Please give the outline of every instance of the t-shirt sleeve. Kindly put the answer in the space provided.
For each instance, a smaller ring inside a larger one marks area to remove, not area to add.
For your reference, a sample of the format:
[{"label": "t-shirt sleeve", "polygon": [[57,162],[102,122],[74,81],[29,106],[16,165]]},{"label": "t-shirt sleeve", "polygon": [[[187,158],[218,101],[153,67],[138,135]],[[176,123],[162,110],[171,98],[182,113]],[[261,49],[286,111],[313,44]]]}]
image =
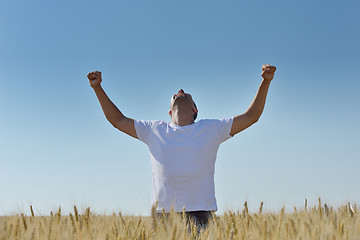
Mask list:
[{"label": "t-shirt sleeve", "polygon": [[134,123],[135,128],[138,139],[143,142],[147,144],[149,137],[150,133],[151,134],[153,123],[153,121],[137,120],[135,120]]},{"label": "t-shirt sleeve", "polygon": [[232,126],[233,121],[233,117],[229,118],[221,119],[214,120],[214,124],[215,130],[220,142],[221,143],[232,137],[230,134]]}]

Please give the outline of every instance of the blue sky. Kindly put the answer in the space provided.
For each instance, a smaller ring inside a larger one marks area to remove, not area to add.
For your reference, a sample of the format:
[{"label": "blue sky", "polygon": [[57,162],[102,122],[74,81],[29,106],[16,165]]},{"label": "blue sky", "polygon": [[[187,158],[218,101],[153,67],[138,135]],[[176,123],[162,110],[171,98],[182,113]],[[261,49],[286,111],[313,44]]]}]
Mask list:
[{"label": "blue sky", "polygon": [[66,211],[71,211],[74,203],[83,209],[89,206],[98,213],[110,213],[120,211],[130,214],[149,215],[151,192],[151,173],[149,152],[144,144],[114,129],[106,120],[86,77],[88,71],[99,70],[103,72],[103,87],[113,101],[124,114],[135,119],[156,119],[169,120],[168,111],[170,98],[180,87],[192,94],[199,108],[199,118],[224,118],[243,113],[251,102],[261,81],[260,72],[262,63],[277,65],[278,70],[270,88],[264,113],[258,123],[221,145],[216,166],[215,183],[219,212],[241,209],[245,200],[254,211],[263,200],[265,210],[275,211],[285,206],[290,210],[294,205],[301,208],[306,197],[311,205],[316,203],[318,197],[335,206],[348,202],[359,204],[360,161],[358,151],[360,130],[359,91],[360,18],[358,12],[360,5],[358,1],[163,1],[22,1],[2,0],[0,7],[0,215],[27,212],[31,203],[39,214],[46,214],[60,206]]}]

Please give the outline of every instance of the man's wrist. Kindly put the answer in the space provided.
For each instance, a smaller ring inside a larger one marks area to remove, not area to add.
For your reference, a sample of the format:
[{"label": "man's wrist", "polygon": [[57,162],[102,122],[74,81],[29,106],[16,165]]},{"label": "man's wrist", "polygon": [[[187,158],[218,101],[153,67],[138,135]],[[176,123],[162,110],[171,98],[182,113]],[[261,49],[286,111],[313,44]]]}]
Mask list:
[{"label": "man's wrist", "polygon": [[101,85],[102,84],[97,84],[99,85],[91,86],[92,87],[94,91],[99,90],[102,88]]},{"label": "man's wrist", "polygon": [[270,84],[270,83],[272,80],[267,79],[263,78],[262,81],[263,83]]}]

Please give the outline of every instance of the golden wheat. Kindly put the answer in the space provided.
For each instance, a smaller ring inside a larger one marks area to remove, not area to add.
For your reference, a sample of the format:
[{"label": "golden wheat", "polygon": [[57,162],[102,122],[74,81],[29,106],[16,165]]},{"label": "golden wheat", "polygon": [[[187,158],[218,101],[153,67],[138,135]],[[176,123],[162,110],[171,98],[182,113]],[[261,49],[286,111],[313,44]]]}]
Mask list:
[{"label": "golden wheat", "polygon": [[281,209],[280,213],[263,212],[263,202],[261,202],[258,213],[251,213],[248,208],[249,203],[245,202],[243,211],[230,211],[221,216],[214,216],[207,228],[200,228],[193,222],[188,222],[180,214],[170,213],[170,217],[158,219],[155,212],[156,206],[152,207],[152,213],[151,217],[137,216],[124,216],[120,213],[109,216],[93,214],[88,207],[82,215],[74,205],[74,216],[71,212],[69,216],[61,215],[61,207],[54,215],[51,211],[50,216],[35,216],[31,205],[31,217],[23,214],[12,216],[6,216],[0,217],[0,240],[25,239],[74,239],[78,240],[87,239],[184,239],[302,239],[360,239],[360,217],[355,203],[353,206],[349,203],[337,209],[321,203],[320,197],[318,205],[308,208],[306,199],[304,210],[299,210],[294,207],[294,212],[286,213],[285,208]]}]

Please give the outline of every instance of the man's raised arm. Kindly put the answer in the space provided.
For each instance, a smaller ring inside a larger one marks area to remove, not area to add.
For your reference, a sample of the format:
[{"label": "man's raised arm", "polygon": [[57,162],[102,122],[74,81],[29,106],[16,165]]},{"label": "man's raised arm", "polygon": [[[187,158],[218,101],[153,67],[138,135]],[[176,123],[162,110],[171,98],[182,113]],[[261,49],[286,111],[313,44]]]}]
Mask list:
[{"label": "man's raised arm", "polygon": [[271,65],[266,64],[262,66],[262,71],[261,75],[263,79],[256,95],[250,106],[247,111],[243,114],[234,117],[233,124],[231,130],[230,135],[234,136],[236,134],[242,131],[258,121],[262,113],[264,108],[268,90],[271,81],[274,77],[274,74],[276,70],[276,67]]},{"label": "man's raised arm", "polygon": [[99,101],[102,109],[107,119],[114,127],[127,134],[137,139],[136,131],[134,125],[134,120],[123,115],[120,110],[116,107],[108,97],[105,92],[101,86],[102,79],[101,76],[101,72],[97,71],[93,71],[95,72],[90,72],[87,76],[89,80],[91,86],[94,90]]}]

